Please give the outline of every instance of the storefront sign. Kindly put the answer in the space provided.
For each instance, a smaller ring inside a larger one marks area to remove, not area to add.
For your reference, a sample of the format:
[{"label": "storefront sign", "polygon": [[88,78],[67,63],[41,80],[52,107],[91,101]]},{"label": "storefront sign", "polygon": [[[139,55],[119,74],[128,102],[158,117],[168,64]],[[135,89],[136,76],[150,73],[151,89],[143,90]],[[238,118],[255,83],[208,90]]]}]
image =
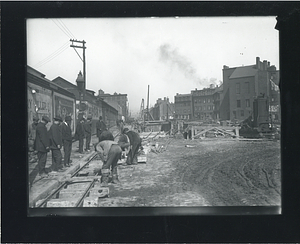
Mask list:
[{"label": "storefront sign", "polygon": [[[28,114],[28,129],[30,129],[33,122],[33,117],[39,117],[40,121],[42,118],[42,116],[47,116],[52,120],[53,117],[52,112],[52,100],[51,96],[52,92],[40,86],[30,83],[28,83],[27,88],[27,92]],[[51,123],[48,123],[47,128],[49,129]]]}]

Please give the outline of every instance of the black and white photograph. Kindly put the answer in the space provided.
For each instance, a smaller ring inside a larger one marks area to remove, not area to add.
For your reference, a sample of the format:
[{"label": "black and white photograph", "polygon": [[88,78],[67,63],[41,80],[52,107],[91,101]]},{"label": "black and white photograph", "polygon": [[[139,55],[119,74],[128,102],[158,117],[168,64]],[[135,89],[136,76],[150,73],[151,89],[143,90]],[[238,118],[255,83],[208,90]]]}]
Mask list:
[{"label": "black and white photograph", "polygon": [[270,207],[281,207],[281,115],[280,100],[279,31],[275,29],[277,16],[172,17],[103,18],[27,18],[26,23],[27,82],[28,132],[28,205],[30,209],[77,208],[156,207],[251,207],[255,206]]}]

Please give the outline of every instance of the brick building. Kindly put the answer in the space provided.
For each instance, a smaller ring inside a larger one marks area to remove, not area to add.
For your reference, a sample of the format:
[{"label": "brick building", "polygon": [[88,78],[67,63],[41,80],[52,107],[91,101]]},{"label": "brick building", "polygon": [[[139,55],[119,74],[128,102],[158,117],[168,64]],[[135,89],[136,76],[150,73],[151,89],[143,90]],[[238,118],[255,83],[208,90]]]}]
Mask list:
[{"label": "brick building", "polygon": [[153,116],[154,120],[164,120],[173,118],[174,114],[174,104],[169,102],[169,98],[164,97],[163,101],[160,97],[156,102],[156,103],[151,111]]},{"label": "brick building", "polygon": [[192,119],[192,95],[190,94],[180,94],[178,92],[174,98],[175,103],[175,118],[177,119],[181,119],[188,120]]},{"label": "brick building", "polygon": [[118,112],[116,108],[107,103],[103,99],[99,99],[97,95],[96,97],[94,91],[86,89],[85,92],[84,99],[80,104],[80,92],[78,86],[68,81],[61,77],[56,77],[52,82],[62,87],[66,90],[74,94],[76,98],[76,110],[77,120],[81,115],[86,117],[91,114],[93,123],[92,128],[92,133],[95,133],[96,129],[95,125],[97,120],[99,119],[99,116],[103,116],[105,122],[109,125],[114,125],[118,117]]},{"label": "brick building", "polygon": [[210,87],[199,90],[196,88],[195,90],[191,91],[192,103],[192,117],[193,119],[202,120],[208,120],[215,119],[215,112],[214,114],[215,106],[214,99],[215,89],[214,85],[210,85]]},{"label": "brick building", "polygon": [[40,72],[29,66],[27,66],[27,94],[28,116],[28,131],[31,130],[31,125],[33,122],[33,118],[37,117],[41,120],[44,115],[49,117],[51,121],[47,126],[48,130],[53,122],[53,118],[59,114],[64,120],[65,116],[71,116],[73,119],[71,124],[72,132],[73,134],[75,131],[75,122],[74,118],[76,117],[75,107],[75,103],[76,103],[74,94],[68,91],[62,87],[54,83],[50,80],[46,78],[46,75]]},{"label": "brick building", "polygon": [[247,66],[229,68],[228,66],[223,65],[223,98],[220,104],[220,120],[243,120],[253,114],[253,105],[254,99],[260,96],[266,97],[273,111],[273,117],[279,119],[278,112],[279,114],[279,92],[278,87],[279,77],[279,73],[274,65],[270,66],[270,62],[265,59],[262,63],[258,56],[256,59],[256,64]]},{"label": "brick building", "polygon": [[122,108],[122,117],[123,115],[125,117],[125,121],[128,117],[128,104],[127,106],[128,101],[127,94],[123,94],[119,93],[119,94],[115,92],[113,95],[106,93],[101,89],[98,92],[98,97],[104,99],[109,102],[111,101],[114,102],[118,103]]}]

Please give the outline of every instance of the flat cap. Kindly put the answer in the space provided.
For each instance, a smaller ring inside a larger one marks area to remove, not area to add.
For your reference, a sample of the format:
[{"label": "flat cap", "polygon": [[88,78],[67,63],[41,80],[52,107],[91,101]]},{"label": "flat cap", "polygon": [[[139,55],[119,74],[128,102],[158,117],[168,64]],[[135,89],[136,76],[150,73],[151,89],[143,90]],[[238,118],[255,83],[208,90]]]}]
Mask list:
[{"label": "flat cap", "polygon": [[72,120],[71,116],[66,116],[65,119],[65,121],[71,121]]},{"label": "flat cap", "polygon": [[42,120],[44,120],[46,122],[51,122],[51,121],[48,116],[42,116]]},{"label": "flat cap", "polygon": [[61,121],[62,122],[63,121],[61,117],[62,116],[56,116],[55,115],[54,120]]}]

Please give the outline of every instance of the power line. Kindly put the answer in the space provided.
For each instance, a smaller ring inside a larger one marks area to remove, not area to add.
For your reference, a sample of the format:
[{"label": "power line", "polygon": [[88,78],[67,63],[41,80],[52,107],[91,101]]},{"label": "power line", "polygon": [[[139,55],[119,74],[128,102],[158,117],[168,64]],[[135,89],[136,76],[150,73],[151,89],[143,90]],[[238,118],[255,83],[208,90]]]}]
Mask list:
[{"label": "power line", "polygon": [[58,23],[59,21],[61,25],[66,31],[68,33],[74,38],[76,38],[66,25],[64,23],[61,19],[57,19]]},{"label": "power line", "polygon": [[44,62],[48,61],[48,59],[50,59],[54,56],[59,53],[64,49],[65,49],[68,43],[66,43],[64,44],[55,51],[53,52],[48,56],[42,60],[35,64],[38,65],[39,65]]},{"label": "power line", "polygon": [[66,50],[69,48],[67,47],[65,48],[59,53],[58,54],[47,61],[37,66],[40,67],[46,64],[58,56]]},{"label": "power line", "polygon": [[49,62],[55,58],[63,52],[68,48],[68,42],[66,43],[54,52],[44,59],[36,64],[35,66],[40,67],[44,65]]},{"label": "power line", "polygon": [[62,29],[63,28],[59,25],[52,19],[52,21],[56,24],[59,29],[61,29],[61,31],[70,38],[71,38],[70,34],[68,33],[63,29]]}]

